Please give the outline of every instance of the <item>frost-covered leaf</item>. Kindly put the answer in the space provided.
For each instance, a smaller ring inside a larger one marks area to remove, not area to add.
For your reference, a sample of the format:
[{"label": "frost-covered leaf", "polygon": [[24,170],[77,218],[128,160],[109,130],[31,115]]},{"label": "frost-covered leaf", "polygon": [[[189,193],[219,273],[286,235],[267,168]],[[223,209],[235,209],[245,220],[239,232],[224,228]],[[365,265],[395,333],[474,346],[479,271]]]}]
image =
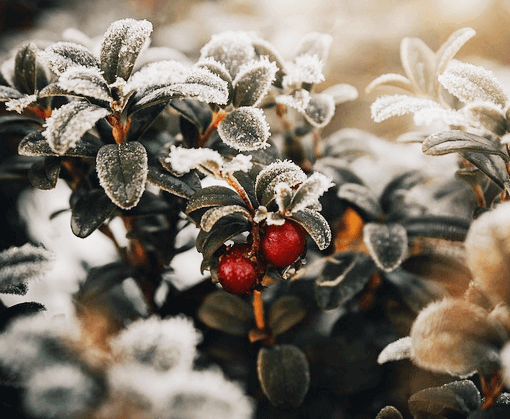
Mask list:
[{"label": "frost-covered leaf", "polygon": [[275,98],[276,103],[295,109],[300,112],[304,113],[306,108],[311,100],[311,94],[307,90],[303,89],[297,89],[289,94],[285,94],[279,95]]},{"label": "frost-covered leaf", "polygon": [[37,89],[37,66],[36,59],[38,50],[35,44],[31,43],[27,43],[18,49],[15,59],[14,86],[23,93],[30,95],[34,93]]},{"label": "frost-covered leaf", "polygon": [[410,358],[412,353],[412,341],[410,337],[403,337],[389,344],[383,349],[379,355],[377,360],[379,364],[383,364],[390,361],[396,361]]},{"label": "frost-covered leaf", "polygon": [[132,74],[125,87],[125,92],[136,91],[138,95],[144,96],[156,89],[178,83],[183,83],[190,74],[190,68],[181,62],[170,60],[164,60],[148,64]]},{"label": "frost-covered leaf", "polygon": [[249,33],[242,31],[227,31],[213,35],[210,41],[202,47],[200,60],[211,57],[216,61],[223,63],[232,77],[235,78],[239,70],[239,67],[255,58],[255,50],[252,44],[252,37]]},{"label": "frost-covered leaf", "polygon": [[415,112],[413,118],[415,125],[420,126],[433,126],[437,125],[448,126],[471,126],[472,122],[464,113],[456,110],[439,107],[423,108]]},{"label": "frost-covered leaf", "polygon": [[51,117],[47,119],[44,125],[46,129],[43,133],[53,151],[60,155],[65,154],[69,148],[73,148],[80,139],[89,129],[93,128],[95,124],[98,120],[107,116],[110,112],[109,110],[85,101],[74,101],[64,105],[53,111]]},{"label": "frost-covered leaf", "polygon": [[475,102],[467,105],[461,110],[472,117],[471,118],[478,122],[479,126],[492,132],[499,136],[503,136],[509,127],[509,125],[503,110],[498,106],[490,102]]},{"label": "frost-covered leaf", "polygon": [[371,113],[372,119],[376,122],[381,122],[393,116],[400,116],[416,112],[423,109],[430,108],[439,108],[440,106],[438,103],[430,99],[414,97],[406,95],[386,95],[376,99],[371,106]]},{"label": "frost-covered leaf", "polygon": [[269,90],[275,78],[276,73],[278,69],[275,63],[270,61],[265,56],[264,58],[244,64],[240,67],[237,75],[233,82],[234,91],[233,104],[235,107],[250,106],[257,106]]},{"label": "frost-covered leaf", "polygon": [[28,281],[39,278],[48,267],[53,257],[51,252],[41,247],[35,246],[29,243],[27,243],[20,247],[12,247],[4,251],[0,252],[0,293],[25,295],[28,290]]},{"label": "frost-covered leaf", "polygon": [[290,209],[294,212],[302,210],[306,208],[319,209],[319,199],[333,184],[329,178],[321,173],[315,172],[299,186],[295,192],[290,205]]},{"label": "frost-covered leaf", "polygon": [[178,177],[173,176],[173,175],[159,166],[149,165],[147,176],[147,181],[165,191],[184,198],[190,198],[199,186],[199,179],[197,173],[191,173]]},{"label": "frost-covered leaf", "polygon": [[223,160],[221,156],[217,151],[207,148],[193,149],[189,149],[172,145],[168,156],[162,162],[164,167],[176,174],[181,175],[189,172],[193,169],[197,169],[207,175],[218,173],[223,165]]},{"label": "frost-covered leaf", "polygon": [[301,321],[307,314],[306,310],[303,306],[300,298],[296,296],[288,295],[280,298],[270,305],[268,316],[268,326],[272,333],[272,336],[275,337],[285,332]]},{"label": "frost-covered leaf", "polygon": [[365,89],[366,93],[371,93],[375,89],[379,87],[393,87],[401,89],[406,91],[411,94],[414,94],[416,91],[416,87],[412,84],[408,78],[402,75],[393,73],[389,73],[380,76],[373,80]]},{"label": "frost-covered leaf", "polygon": [[400,223],[406,229],[408,237],[416,236],[436,238],[455,241],[464,241],[470,226],[470,220],[454,216],[430,215],[426,215],[421,217],[415,217],[401,220]]},{"label": "frost-covered leaf", "polygon": [[470,380],[463,380],[446,384],[440,387],[433,387],[422,390],[412,395],[408,402],[411,414],[415,417],[467,417],[471,417],[471,413],[478,410],[482,406],[482,402],[480,394],[474,383]]},{"label": "frost-covered leaf", "polygon": [[315,84],[324,81],[323,68],[323,63],[320,58],[316,55],[303,54],[296,57],[293,62],[287,63],[286,70],[286,74],[283,79],[283,85],[284,89],[296,89],[301,88],[303,84]]},{"label": "frost-covered leaf", "polygon": [[100,183],[108,196],[115,204],[124,209],[131,209],[137,205],[145,189],[145,182],[147,177],[148,163],[147,152],[141,143],[132,141],[121,145],[109,144],[102,147],[99,151],[96,160],[96,168]]},{"label": "frost-covered leaf", "polygon": [[62,73],[72,66],[97,67],[99,64],[94,56],[85,46],[72,42],[61,41],[51,45],[39,53],[39,56],[52,71],[58,75]]},{"label": "frost-covered leaf", "polygon": [[104,384],[94,376],[76,363],[68,362],[63,362],[35,370],[25,384],[25,390],[23,394],[23,405],[29,415],[49,417],[57,419],[85,416],[89,412],[100,405],[104,388]]},{"label": "frost-covered leaf", "polygon": [[458,130],[451,130],[437,133],[429,136],[422,144],[422,152],[429,155],[441,155],[456,152],[474,152],[490,154],[495,154],[504,157],[505,155],[499,148],[495,142],[483,137],[470,133]]},{"label": "frost-covered leaf", "polygon": [[212,57],[208,57],[203,59],[202,59],[195,64],[195,68],[202,68],[207,70],[216,75],[229,84],[231,89],[232,87],[233,80],[225,65],[221,62],[217,61]]},{"label": "frost-covered leaf", "polygon": [[237,213],[243,215],[248,219],[251,219],[251,215],[245,206],[235,205],[225,205],[227,206],[216,207],[209,209],[203,214],[200,225],[201,229],[208,233],[213,227],[220,219],[232,214]]},{"label": "frost-covered leaf", "polygon": [[476,31],[473,29],[468,27],[466,28],[462,28],[454,32],[448,39],[440,48],[436,53],[436,75],[442,74],[449,64],[453,58],[464,44],[476,34]]},{"label": "frost-covered leaf", "polygon": [[302,226],[314,241],[320,250],[323,250],[327,248],[331,242],[331,229],[325,218],[318,212],[308,208],[306,208],[300,211],[293,212],[288,218],[293,220]]},{"label": "frost-covered leaf", "polygon": [[[279,182],[274,188],[274,193],[275,201],[278,207],[279,212],[284,213],[291,208],[291,204],[293,195],[293,192],[291,188],[288,184],[284,182]],[[265,207],[259,208],[264,211],[264,212],[268,210]],[[267,214],[264,215],[267,217]],[[261,209],[263,208],[266,210]]]},{"label": "frost-covered leaf", "polygon": [[105,221],[112,216],[116,208],[115,204],[108,198],[103,189],[93,190],[80,196],[77,200],[72,199],[74,202],[72,206],[71,221],[71,229],[74,235],[80,238],[86,238],[91,234]]},{"label": "frost-covered leaf", "polygon": [[370,219],[377,219],[382,217],[383,213],[382,209],[375,194],[367,187],[363,185],[351,182],[340,185],[337,195],[340,198],[345,200],[356,207],[357,209],[361,211],[364,216]]},{"label": "frost-covered leaf", "polygon": [[308,362],[304,353],[298,348],[292,345],[276,345],[270,348],[260,348],[257,361],[257,370],[260,383],[265,394],[274,406],[289,405],[295,408],[301,405],[308,391],[310,380],[310,376]]},{"label": "frost-covered leaf", "polygon": [[331,120],[334,115],[335,111],[335,102],[333,97],[327,94],[321,93],[312,95],[308,104],[303,114],[308,123],[317,128],[322,128],[326,126]]},{"label": "frost-covered leaf", "polygon": [[213,185],[199,190],[193,194],[188,201],[185,212],[188,214],[199,209],[216,206],[233,205],[243,206],[244,202],[238,194],[233,189],[218,185]]},{"label": "frost-covered leaf", "polygon": [[502,189],[505,189],[505,184],[509,179],[509,175],[506,169],[506,164],[501,156],[475,152],[461,152],[461,156],[467,160],[479,169],[492,180]]},{"label": "frost-covered leaf", "polygon": [[407,37],[402,40],[400,47],[400,56],[402,65],[409,80],[422,92],[433,96],[436,77],[436,58],[434,53],[420,38],[409,38]]},{"label": "frost-covered leaf", "polygon": [[400,413],[398,409],[392,406],[386,406],[380,410],[375,419],[403,419],[403,417],[401,413]]},{"label": "frost-covered leaf", "polygon": [[[24,137],[19,144],[18,149],[18,154],[26,156],[58,156],[58,154],[51,149],[48,142],[41,131],[36,131]],[[74,147],[69,149],[62,155],[73,157],[94,157],[97,153],[102,144],[100,140],[92,134],[86,133]]]},{"label": "frost-covered leaf", "polygon": [[391,272],[401,265],[407,255],[408,247],[408,242],[407,233],[404,227],[400,224],[390,224],[368,223],[363,227],[363,240],[368,249],[370,254],[379,268],[387,272]]},{"label": "frost-covered leaf", "polygon": [[95,99],[109,103],[109,102],[113,100],[108,87],[99,69],[95,67],[73,66],[60,75],[57,84],[62,90],[73,94],[77,96],[82,96]]},{"label": "frost-covered leaf", "polygon": [[250,231],[252,226],[250,222],[246,218],[236,214],[231,214],[231,215],[221,218],[214,226],[210,232],[205,232],[201,229],[196,240],[196,247],[199,252],[203,254],[205,260],[210,259],[216,250],[217,250],[228,240],[239,234]]},{"label": "frost-covered leaf", "polygon": [[33,186],[39,189],[48,190],[55,188],[59,177],[61,165],[61,159],[58,157],[48,156],[42,160],[38,160],[33,164],[28,173],[28,178],[32,185]]},{"label": "frost-covered leaf", "polygon": [[281,161],[281,160],[270,164],[261,170],[257,176],[255,184],[255,189],[257,197],[261,205],[267,206],[275,198],[275,188],[279,183],[284,182],[288,184],[291,188],[297,186],[306,180],[307,176],[300,167],[290,160]]},{"label": "frost-covered leaf", "polygon": [[110,343],[113,353],[120,362],[131,363],[138,363],[162,372],[181,370],[190,370],[197,355],[196,345],[201,341],[201,334],[194,326],[192,321],[184,316],[172,317],[164,319],[153,316],[146,319],[140,319],[132,323],[112,339]]},{"label": "frost-covered leaf", "polygon": [[269,42],[257,37],[253,37],[252,44],[255,50],[255,53],[260,57],[267,57],[270,61],[275,63],[278,69],[276,73],[275,78],[274,84],[278,87],[282,87],[282,80],[285,73],[285,63],[283,58],[273,45]]},{"label": "frost-covered leaf", "polygon": [[0,85],[0,101],[5,102],[3,101],[8,101],[12,99],[19,99],[24,97],[24,95],[16,89],[12,87]]},{"label": "frost-covered leaf", "polygon": [[6,109],[9,111],[15,111],[21,114],[25,108],[26,108],[37,101],[37,96],[38,95],[35,94],[31,95],[26,95],[21,98],[17,99],[13,99],[9,100],[6,104]]},{"label": "frost-covered leaf", "polygon": [[324,62],[326,61],[328,56],[331,45],[333,41],[333,37],[325,33],[315,32],[309,32],[301,38],[298,46],[296,55],[298,56],[304,54],[315,55]]},{"label": "frost-covered leaf", "polygon": [[355,87],[349,84],[341,83],[329,87],[321,92],[322,94],[326,94],[332,97],[336,106],[337,105],[350,101],[356,100],[359,96],[358,91]]},{"label": "frost-covered leaf", "polygon": [[267,142],[270,136],[269,125],[262,110],[257,108],[249,107],[240,107],[229,113],[218,125],[218,133],[223,141],[227,145],[240,151],[251,151],[265,148],[269,146]]},{"label": "frost-covered leaf", "polygon": [[495,77],[492,72],[487,70],[482,67],[460,62],[455,62],[455,64],[450,65],[446,71],[437,77],[439,81],[450,93],[458,98],[463,102],[467,103],[475,101],[488,101],[505,108],[507,100],[507,95],[504,89],[500,83]]},{"label": "frost-covered leaf", "polygon": [[139,53],[149,40],[150,35],[152,31],[152,24],[145,20],[123,19],[112,23],[104,34],[103,40],[101,45],[100,60],[100,66],[105,78],[109,84],[114,83],[118,77],[128,81]]},{"label": "frost-covered leaf", "polygon": [[326,261],[324,268],[315,281],[315,293],[316,299],[320,307],[324,310],[330,310],[338,308],[351,299],[362,290],[376,271],[375,265],[371,258],[363,254],[359,253],[343,252],[335,255]]},{"label": "frost-covered leaf", "polygon": [[210,294],[205,298],[197,313],[199,319],[209,327],[233,335],[242,336],[246,336],[253,325],[254,321],[252,310],[249,304],[238,296],[222,291],[218,291]]}]

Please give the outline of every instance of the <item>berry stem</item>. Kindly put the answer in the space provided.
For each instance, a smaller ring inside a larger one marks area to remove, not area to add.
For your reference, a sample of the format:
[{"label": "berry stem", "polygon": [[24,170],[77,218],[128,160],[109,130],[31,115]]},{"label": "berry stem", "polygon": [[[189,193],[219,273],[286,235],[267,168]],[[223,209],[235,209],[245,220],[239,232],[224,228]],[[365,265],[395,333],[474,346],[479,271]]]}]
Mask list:
[{"label": "berry stem", "polygon": [[262,331],[266,329],[264,314],[264,310],[262,296],[262,292],[256,289],[253,293],[253,306],[255,321],[258,330]]}]

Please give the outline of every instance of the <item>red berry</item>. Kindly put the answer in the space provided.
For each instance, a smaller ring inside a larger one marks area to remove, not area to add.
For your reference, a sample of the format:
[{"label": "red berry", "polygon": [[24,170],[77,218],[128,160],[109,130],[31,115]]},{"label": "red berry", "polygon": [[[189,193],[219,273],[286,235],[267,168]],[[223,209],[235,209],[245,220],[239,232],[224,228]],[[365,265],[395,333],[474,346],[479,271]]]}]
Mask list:
[{"label": "red berry", "polygon": [[256,262],[253,262],[248,256],[249,246],[245,244],[234,244],[228,252],[220,257],[217,272],[219,282],[226,291],[236,295],[240,295],[250,291],[256,283],[258,276],[256,266]]},{"label": "red berry", "polygon": [[284,225],[268,225],[265,229],[261,242],[261,251],[267,262],[277,267],[284,267],[293,263],[305,251],[306,239],[305,232],[301,226],[295,222],[290,220],[285,220]]}]

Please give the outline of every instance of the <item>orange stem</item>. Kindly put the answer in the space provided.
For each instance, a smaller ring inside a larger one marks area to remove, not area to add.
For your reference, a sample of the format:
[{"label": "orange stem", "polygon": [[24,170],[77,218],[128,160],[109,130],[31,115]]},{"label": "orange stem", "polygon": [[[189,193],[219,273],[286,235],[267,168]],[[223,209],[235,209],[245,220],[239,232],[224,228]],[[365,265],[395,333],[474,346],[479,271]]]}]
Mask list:
[{"label": "orange stem", "polygon": [[266,326],[265,324],[264,311],[262,296],[262,292],[256,289],[253,293],[253,306],[255,321],[258,330],[265,330]]}]

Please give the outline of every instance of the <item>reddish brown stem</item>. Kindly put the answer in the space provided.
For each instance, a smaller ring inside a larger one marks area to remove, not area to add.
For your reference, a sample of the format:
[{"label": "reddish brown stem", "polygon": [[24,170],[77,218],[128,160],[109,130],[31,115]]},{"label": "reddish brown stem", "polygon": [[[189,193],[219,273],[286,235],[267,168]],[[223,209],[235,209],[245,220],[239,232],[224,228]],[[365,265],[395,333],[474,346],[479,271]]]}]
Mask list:
[{"label": "reddish brown stem", "polygon": [[256,289],[253,293],[253,308],[255,320],[256,325],[258,330],[262,331],[266,329],[264,314],[264,310],[262,296],[262,292]]},{"label": "reddish brown stem", "polygon": [[208,127],[204,133],[200,135],[199,140],[199,144],[198,144],[200,148],[204,147],[209,138],[213,131],[218,128],[219,123],[228,115],[227,111],[221,109],[218,111],[213,113],[212,119],[211,122]]}]

